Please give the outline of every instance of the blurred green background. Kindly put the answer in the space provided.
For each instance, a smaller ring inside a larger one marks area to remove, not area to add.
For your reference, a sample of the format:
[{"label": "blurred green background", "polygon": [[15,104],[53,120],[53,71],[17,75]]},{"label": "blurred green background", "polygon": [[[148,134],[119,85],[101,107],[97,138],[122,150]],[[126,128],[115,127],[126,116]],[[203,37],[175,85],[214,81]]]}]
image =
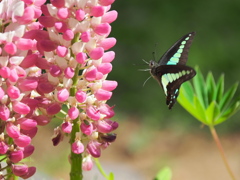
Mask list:
[{"label": "blurred green background", "polygon": [[[161,88],[152,77],[143,88],[144,81],[150,76],[149,72],[138,71],[149,67],[141,59],[148,61],[153,59],[152,52],[156,50],[155,54],[157,61],[165,51],[169,48],[182,36],[193,31],[197,33],[190,49],[187,65],[194,67],[198,65],[205,76],[208,71],[212,71],[216,80],[223,72],[225,75],[225,90],[239,79],[239,73],[240,57],[239,53],[240,35],[240,24],[238,20],[240,13],[240,2],[236,1],[212,0],[213,1],[182,0],[162,1],[154,0],[142,1],[136,0],[126,1],[118,0],[112,5],[112,9],[116,9],[119,14],[118,19],[112,25],[112,36],[117,38],[117,44],[113,49],[116,53],[116,58],[113,62],[113,71],[109,74],[109,79],[117,80],[119,84],[118,88],[114,91],[114,95],[110,102],[111,105],[116,105],[115,109],[120,123],[126,119],[126,116],[154,127],[161,128],[168,126],[185,129],[191,127],[195,127],[199,128],[200,123],[196,121],[177,103],[172,110],[168,110],[165,101],[165,96]],[[223,130],[238,130],[239,124],[239,114],[234,116],[231,120],[221,125]]]}]

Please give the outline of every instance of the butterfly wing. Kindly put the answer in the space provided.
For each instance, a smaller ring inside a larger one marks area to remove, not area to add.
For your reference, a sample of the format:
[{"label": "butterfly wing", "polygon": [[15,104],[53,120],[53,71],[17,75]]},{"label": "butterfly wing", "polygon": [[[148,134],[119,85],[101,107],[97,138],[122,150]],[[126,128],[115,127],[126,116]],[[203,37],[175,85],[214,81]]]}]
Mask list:
[{"label": "butterfly wing", "polygon": [[193,68],[183,65],[163,65],[156,68],[155,67],[155,71],[153,74],[154,78],[157,79],[157,80],[163,89],[166,96],[166,104],[168,105],[169,109],[171,109],[175,103],[178,96],[180,87],[182,83],[189,80],[195,76],[196,74],[195,70]]},{"label": "butterfly wing", "polygon": [[166,52],[164,54],[160,59],[158,63],[160,65],[185,65],[187,61],[188,57],[188,52],[191,45],[193,39],[195,35],[195,32],[191,32],[181,38]]}]

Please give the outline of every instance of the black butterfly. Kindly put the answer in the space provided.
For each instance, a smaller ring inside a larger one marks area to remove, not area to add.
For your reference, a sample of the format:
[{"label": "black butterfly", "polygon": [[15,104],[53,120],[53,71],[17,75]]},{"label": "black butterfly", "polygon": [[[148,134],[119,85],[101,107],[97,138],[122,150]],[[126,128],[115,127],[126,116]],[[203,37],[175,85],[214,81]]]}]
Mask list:
[{"label": "black butterfly", "polygon": [[157,80],[163,89],[166,96],[166,105],[167,103],[169,109],[171,109],[175,103],[179,93],[179,89],[182,83],[189,80],[195,76],[196,75],[196,71],[192,68],[185,65],[187,61],[188,57],[188,52],[193,39],[195,34],[195,32],[191,32],[184,36],[180,39],[166,52],[164,54],[160,59],[158,62],[156,62],[152,60],[149,62],[150,70],[151,75]]}]

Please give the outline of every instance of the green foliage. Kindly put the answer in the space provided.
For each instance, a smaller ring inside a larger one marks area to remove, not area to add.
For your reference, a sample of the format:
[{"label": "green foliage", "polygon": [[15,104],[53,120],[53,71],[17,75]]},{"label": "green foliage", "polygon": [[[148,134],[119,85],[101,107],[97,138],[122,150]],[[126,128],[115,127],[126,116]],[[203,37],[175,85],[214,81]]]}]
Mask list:
[{"label": "green foliage", "polygon": [[178,102],[193,116],[204,124],[209,126],[213,126],[221,123],[227,120],[231,116],[237,112],[240,108],[240,98],[233,98],[238,86],[238,83],[233,84],[224,94],[224,75],[221,75],[219,79],[216,82],[211,72],[209,72],[205,80],[200,70],[196,67],[197,75],[193,79],[193,83],[187,82],[182,85],[180,90],[180,94],[178,98]]},{"label": "green foliage", "polygon": [[155,180],[171,180],[172,176],[172,173],[170,168],[169,167],[165,167],[163,168],[159,171],[154,179]]}]

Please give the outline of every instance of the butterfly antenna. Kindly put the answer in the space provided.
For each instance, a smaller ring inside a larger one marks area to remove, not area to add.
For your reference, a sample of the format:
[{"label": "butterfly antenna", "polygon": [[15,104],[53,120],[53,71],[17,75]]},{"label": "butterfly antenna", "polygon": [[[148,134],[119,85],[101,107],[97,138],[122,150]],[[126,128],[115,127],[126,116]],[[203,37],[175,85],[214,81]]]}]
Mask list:
[{"label": "butterfly antenna", "polygon": [[146,83],[152,76],[150,76],[144,81],[143,86],[144,87]]},{"label": "butterfly antenna", "polygon": [[155,50],[152,52],[153,60],[156,61],[156,53],[157,43],[155,43]]},{"label": "butterfly antenna", "polygon": [[149,62],[145,61],[147,60],[142,59],[142,61],[146,63],[148,66],[149,64]]},{"label": "butterfly antenna", "polygon": [[150,71],[152,69],[137,69],[140,71]]}]

